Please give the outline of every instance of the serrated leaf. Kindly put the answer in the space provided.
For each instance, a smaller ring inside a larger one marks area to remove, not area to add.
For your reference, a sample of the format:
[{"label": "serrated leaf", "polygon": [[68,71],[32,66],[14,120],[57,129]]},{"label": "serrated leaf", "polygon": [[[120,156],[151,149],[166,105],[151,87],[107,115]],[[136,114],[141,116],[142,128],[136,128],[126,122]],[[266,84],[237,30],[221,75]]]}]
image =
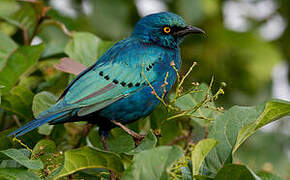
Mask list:
[{"label": "serrated leaf", "polygon": [[203,161],[206,156],[217,143],[217,141],[213,139],[205,139],[200,141],[196,144],[191,154],[192,166],[192,173],[193,175],[197,175],[199,174],[199,170],[201,166]]},{"label": "serrated leaf", "polygon": [[263,126],[280,118],[286,116],[290,114],[290,103],[285,101],[275,100],[271,100],[263,104],[251,107],[247,107],[235,106],[231,108],[223,114],[217,117],[209,130],[208,138],[212,138],[217,139],[218,143],[214,149],[210,152],[206,158],[206,164],[209,169],[215,174],[225,163],[232,161],[232,154],[241,144],[245,140],[256,131]]},{"label": "serrated leaf", "polygon": [[175,146],[160,146],[155,148],[143,151],[137,154],[135,160],[131,166],[125,170],[124,174],[121,179],[124,180],[130,180],[132,179],[137,180],[158,179],[168,179],[168,175],[167,171],[170,166],[173,163],[177,160],[182,157],[183,153],[181,149],[179,147]]},{"label": "serrated leaf", "polygon": [[33,46],[24,46],[19,48],[13,53],[12,54],[8,60],[5,67],[0,72],[0,85],[6,86],[2,89],[3,94],[4,94],[8,93],[11,88],[15,86],[15,85],[24,74],[34,65],[36,64],[38,59],[40,55],[43,51],[44,50],[44,46],[42,43],[41,45]]},{"label": "serrated leaf", "polygon": [[2,153],[14,160],[16,161],[20,164],[30,169],[37,170],[42,169],[43,167],[43,165],[41,161],[39,160],[30,160],[22,151],[15,149],[12,148],[10,149],[0,151]]},{"label": "serrated leaf", "polygon": [[108,152],[100,151],[93,149],[89,147],[82,147],[82,148],[71,150],[65,152],[65,159],[64,163],[63,168],[61,171],[55,178],[59,178],[71,174],[80,170],[91,168],[103,168],[111,170],[119,174],[123,172],[124,168],[120,157],[112,153]]},{"label": "serrated leaf", "polygon": [[14,180],[40,180],[40,178],[35,174],[34,173],[24,169],[12,168],[0,168],[0,177],[1,179]]},{"label": "serrated leaf", "polygon": [[243,165],[231,164],[227,164],[219,171],[214,179],[215,180],[252,180],[261,180],[257,175],[245,166]]}]

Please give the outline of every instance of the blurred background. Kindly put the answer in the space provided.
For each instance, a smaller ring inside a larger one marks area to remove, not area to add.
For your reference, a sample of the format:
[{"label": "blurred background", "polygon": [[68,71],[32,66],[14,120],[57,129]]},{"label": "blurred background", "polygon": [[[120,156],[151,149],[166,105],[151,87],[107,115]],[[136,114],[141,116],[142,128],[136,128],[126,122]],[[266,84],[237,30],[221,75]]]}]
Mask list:
[{"label": "blurred background", "polygon": [[[136,22],[143,16],[152,13],[163,11],[170,11],[180,15],[190,24],[202,28],[207,32],[207,36],[193,36],[186,38],[181,47],[181,51],[183,59],[183,72],[187,70],[194,60],[199,64],[191,76],[191,81],[204,82],[208,83],[214,74],[215,80],[214,88],[218,89],[220,82],[226,82],[225,95],[217,100],[218,105],[228,108],[234,105],[251,105],[258,104],[270,98],[276,98],[290,100],[289,70],[290,54],[290,28],[289,24],[290,14],[290,0],[157,0],[116,0],[112,1],[102,0],[44,0],[52,8],[47,15],[64,23],[69,30],[92,32],[104,40],[115,41],[122,39],[130,35]],[[289,117],[263,128],[245,143],[240,149],[235,158],[236,161],[246,163],[254,170],[262,169],[275,172],[290,180],[290,128]],[[51,46],[44,54],[48,56],[51,52],[60,51],[64,47],[68,39],[62,32],[54,28],[50,28],[34,39],[33,43],[37,44],[43,41],[49,41],[46,46]],[[17,34],[9,24],[0,21],[0,31],[9,34]],[[5,9],[0,7],[2,14]]]}]

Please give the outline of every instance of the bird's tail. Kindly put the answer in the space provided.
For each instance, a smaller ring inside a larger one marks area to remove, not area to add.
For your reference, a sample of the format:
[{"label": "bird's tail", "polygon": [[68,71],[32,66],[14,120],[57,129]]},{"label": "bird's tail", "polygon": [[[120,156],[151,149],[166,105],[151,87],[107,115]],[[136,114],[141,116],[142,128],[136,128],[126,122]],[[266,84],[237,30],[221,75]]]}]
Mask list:
[{"label": "bird's tail", "polygon": [[60,120],[68,118],[71,116],[71,111],[64,111],[66,112],[61,112],[47,116],[48,117],[42,117],[31,121],[26,124],[20,128],[8,135],[9,136],[20,136],[42,125],[46,123],[50,123],[56,121],[56,120]]}]

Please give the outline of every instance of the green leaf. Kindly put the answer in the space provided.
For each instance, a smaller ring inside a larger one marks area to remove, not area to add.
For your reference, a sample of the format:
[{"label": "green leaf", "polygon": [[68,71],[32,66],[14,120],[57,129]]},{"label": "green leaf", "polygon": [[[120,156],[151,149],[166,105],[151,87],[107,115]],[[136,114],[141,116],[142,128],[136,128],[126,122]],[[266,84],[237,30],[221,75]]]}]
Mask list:
[{"label": "green leaf", "polygon": [[269,172],[263,171],[256,173],[262,180],[284,180],[282,178],[273,174]]},{"label": "green leaf", "polygon": [[12,168],[0,168],[0,177],[1,179],[14,180],[40,180],[40,178],[35,174],[34,173],[24,169]]},{"label": "green leaf", "polygon": [[84,32],[76,32],[78,33],[74,33],[72,38],[69,42],[65,48],[65,52],[70,58],[79,62],[84,65],[89,66],[95,63],[96,60],[98,56],[98,48],[101,41],[99,38],[94,35],[90,33]]},{"label": "green leaf", "polygon": [[48,109],[57,102],[57,97],[53,94],[49,92],[45,91],[39,93],[34,96],[32,108],[34,116],[35,117],[36,117],[42,112]]},{"label": "green leaf", "polygon": [[199,141],[197,145],[195,145],[194,149],[193,149],[191,158],[192,162],[192,171],[193,175],[197,175],[199,174],[199,170],[201,166],[203,161],[206,156],[217,143],[217,141],[213,139],[205,139],[200,141]]},{"label": "green leaf", "polygon": [[30,160],[22,151],[15,149],[12,148],[10,149],[0,151],[2,153],[14,160],[18,162],[20,164],[30,169],[38,170],[43,168],[43,165],[41,161],[39,160]]},{"label": "green leaf", "polygon": [[214,149],[210,152],[206,158],[206,164],[209,169],[215,174],[225,163],[232,161],[232,155],[239,146],[251,135],[256,131],[263,126],[280,118],[286,116],[290,114],[290,103],[285,101],[275,100],[271,100],[263,104],[251,107],[247,107],[235,106],[231,108],[216,119],[209,130],[209,134],[208,137],[216,139],[218,143]]},{"label": "green leaf", "polygon": [[0,71],[4,68],[7,62],[7,61],[13,52],[17,49],[17,45],[11,38],[0,32]]},{"label": "green leaf", "polygon": [[18,11],[13,12],[15,13],[10,13],[0,14],[0,18],[2,18],[11,24],[18,27],[19,28],[23,31],[27,33],[28,37],[29,38],[31,39],[32,34],[33,36],[34,29],[37,23],[38,17],[36,16],[38,16],[36,11],[32,4],[26,3],[24,3]]},{"label": "green leaf", "polygon": [[44,168],[39,171],[38,172],[43,179],[48,176],[52,176],[60,170],[61,166],[63,163],[64,157],[61,152],[56,150],[56,145],[53,140],[49,140],[43,139],[45,140],[40,140],[35,146],[33,149],[32,154],[32,159],[39,159],[43,162],[44,166]]},{"label": "green leaf", "polygon": [[47,57],[63,53],[66,45],[69,39],[67,35],[66,35],[56,26],[52,25],[49,25],[41,26],[42,30],[41,32],[37,34],[43,41],[46,47],[44,52],[42,55],[42,57]]},{"label": "green leaf", "polygon": [[234,147],[233,152],[234,153],[242,143],[260,128],[274,121],[290,114],[290,102],[279,100],[271,100],[266,103],[265,108],[262,114],[254,121],[240,129],[237,140]]},{"label": "green leaf", "polygon": [[32,100],[34,95],[30,90],[23,86],[18,85],[12,89],[11,89],[10,93],[3,97],[3,102],[1,105],[2,108],[10,112],[12,112],[18,115],[23,118],[27,119],[28,120],[32,119],[32,109],[31,111]]},{"label": "green leaf", "polygon": [[14,0],[1,0],[0,3],[0,17],[7,16],[8,16],[14,13],[19,10],[20,7],[18,3]]},{"label": "green leaf", "polygon": [[0,73],[0,85],[6,86],[2,89],[3,94],[4,94],[8,93],[11,88],[15,86],[15,85],[21,77],[26,75],[30,68],[36,64],[39,57],[45,48],[43,44],[35,46],[24,46],[19,48],[12,54],[8,60],[6,65]]},{"label": "green leaf", "polygon": [[245,166],[243,165],[231,164],[227,164],[219,171],[214,179],[215,180],[252,180],[261,180],[258,176]]},{"label": "green leaf", "polygon": [[[208,90],[208,86],[206,84],[202,83],[198,88],[198,92],[195,92],[187,94],[177,99],[175,105],[182,110],[188,110],[192,109],[199,103],[203,101],[203,100],[207,94]],[[200,124],[205,124],[206,122],[208,123],[209,121],[205,121],[204,119],[214,120],[217,116],[221,114],[221,113],[216,110],[214,110],[216,106],[215,106],[214,102],[208,102],[197,110],[191,117],[191,119],[192,119]],[[198,117],[204,118],[205,119],[195,118]],[[211,92],[209,92],[209,95],[212,96]],[[211,107],[209,108],[206,107]]]},{"label": "green leaf", "polygon": [[54,142],[55,141],[49,140],[43,139],[45,140],[40,140],[34,147],[32,153],[32,157],[39,156],[40,154],[47,153],[52,153],[56,151],[56,146]]},{"label": "green leaf", "polygon": [[164,122],[161,127],[161,137],[157,140],[159,140],[158,143],[160,145],[166,145],[170,143],[177,137],[182,133],[182,123],[179,121],[174,120],[176,119],[172,119]]},{"label": "green leaf", "polygon": [[80,170],[91,168],[103,168],[111,170],[119,174],[123,172],[124,168],[120,157],[112,153],[103,151],[99,151],[88,147],[82,147],[82,148],[71,150],[65,152],[65,160],[62,171],[55,177],[57,178],[69,175]]},{"label": "green leaf", "polygon": [[143,151],[137,154],[135,160],[131,166],[125,170],[122,180],[129,180],[133,179],[135,180],[160,179],[169,179],[167,171],[170,166],[171,165],[180,158],[182,157],[183,153],[181,149],[179,147],[175,146],[160,146],[155,148]]},{"label": "green leaf", "polygon": [[134,150],[129,153],[130,154],[136,154],[140,152],[145,150],[154,148],[155,147],[157,143],[157,139],[155,135],[154,135],[152,131],[149,131],[145,138],[144,138],[138,146],[138,147],[134,149]]},{"label": "green leaf", "polygon": [[[109,134],[108,141],[108,145],[109,151],[117,153],[123,153],[128,152],[134,149],[135,145],[133,138],[123,130],[119,128],[113,128]],[[95,129],[91,131],[90,132],[87,138],[90,145],[91,145],[95,148],[99,149],[100,150],[104,150],[103,144],[100,136],[97,130]]]}]

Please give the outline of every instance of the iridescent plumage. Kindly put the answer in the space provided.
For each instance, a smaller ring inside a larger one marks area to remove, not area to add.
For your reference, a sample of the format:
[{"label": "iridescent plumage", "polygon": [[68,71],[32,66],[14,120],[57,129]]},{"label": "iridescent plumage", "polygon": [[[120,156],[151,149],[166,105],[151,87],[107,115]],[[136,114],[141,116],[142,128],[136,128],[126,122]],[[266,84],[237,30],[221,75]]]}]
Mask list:
[{"label": "iridescent plumage", "polygon": [[[182,40],[184,36],[190,33],[202,33],[202,30],[187,25],[181,17],[175,14],[167,12],[163,12],[147,16],[141,19],[136,25],[132,35],[128,38],[120,41],[114,45],[100,57],[96,63],[78,75],[67,87],[57,103],[48,110],[42,113],[34,120],[28,123],[16,131],[10,134],[19,136],[40,126],[46,123],[55,124],[76,121],[87,121],[98,124],[101,134],[106,135],[109,130],[115,126],[110,120],[114,120],[124,124],[132,122],[151,113],[160,102],[152,93],[152,89],[145,80],[144,75],[156,91],[160,97],[163,92],[163,86],[165,77],[168,72],[166,91],[168,93],[176,80],[176,73],[169,63],[174,62],[177,69],[181,67],[181,59],[178,45]],[[164,27],[169,27],[170,32],[164,31]]]}]

